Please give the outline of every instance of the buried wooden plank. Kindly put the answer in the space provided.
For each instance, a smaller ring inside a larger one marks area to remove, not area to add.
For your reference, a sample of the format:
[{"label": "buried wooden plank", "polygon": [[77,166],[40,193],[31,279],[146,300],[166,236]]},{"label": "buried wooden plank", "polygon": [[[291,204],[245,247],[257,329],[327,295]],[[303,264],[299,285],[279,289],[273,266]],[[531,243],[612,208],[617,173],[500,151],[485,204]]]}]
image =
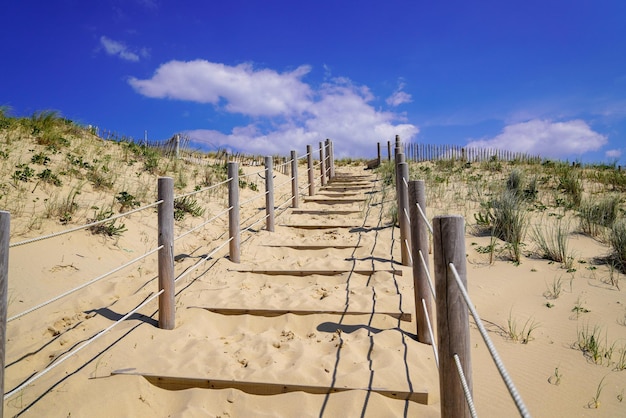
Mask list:
[{"label": "buried wooden plank", "polygon": [[325,191],[343,192],[350,191],[358,191],[369,190],[373,188],[370,186],[325,186],[320,190]]},{"label": "buried wooden plank", "polygon": [[203,309],[212,312],[224,315],[247,315],[267,317],[275,317],[288,314],[299,315],[313,315],[317,314],[338,315],[347,315],[351,316],[360,315],[382,315],[389,316],[395,319],[406,322],[411,322],[412,318],[412,313],[396,312],[372,312],[371,310],[363,311],[330,310],[326,309],[322,310],[292,309],[284,309],[274,308],[270,309],[250,308],[222,308],[216,307],[190,306],[189,308]]},{"label": "buried wooden plank", "polygon": [[362,210],[319,210],[297,209],[291,210],[291,214],[300,215],[342,215],[357,214],[362,212]]},{"label": "buried wooden plank", "polygon": [[367,198],[340,198],[342,199],[334,198],[312,197],[304,197],[305,202],[324,203],[340,204],[344,203],[348,204],[355,203],[365,202]]},{"label": "buried wooden plank", "polygon": [[312,269],[308,270],[269,269],[243,268],[236,269],[229,269],[228,271],[244,273],[262,274],[269,275],[281,275],[300,276],[319,275],[328,276],[339,275],[348,273],[352,273],[369,276],[379,272],[385,272],[393,274],[397,276],[402,276],[402,270],[394,269],[384,269],[380,270],[370,269],[353,269],[349,268],[345,269],[325,270],[320,269],[316,270]]},{"label": "buried wooden plank", "polygon": [[182,390],[195,388],[208,389],[237,389],[249,394],[258,395],[276,395],[294,392],[302,392],[321,395],[356,390],[374,392],[393,399],[409,401],[427,405],[429,401],[429,394],[427,390],[416,391],[390,390],[386,388],[348,387],[332,387],[320,385],[287,384],[283,383],[260,382],[186,377],[182,376],[165,376],[139,372],[132,368],[111,371],[111,375],[141,376],[153,385],[166,390]]},{"label": "buried wooden plank", "polygon": [[371,228],[375,227],[370,225],[338,224],[280,224],[280,226],[293,228],[306,229],[323,229],[344,228]]},{"label": "buried wooden plank", "polygon": [[288,248],[305,250],[326,249],[351,249],[362,248],[362,245],[348,244],[266,244],[261,246],[267,247],[284,248]]}]

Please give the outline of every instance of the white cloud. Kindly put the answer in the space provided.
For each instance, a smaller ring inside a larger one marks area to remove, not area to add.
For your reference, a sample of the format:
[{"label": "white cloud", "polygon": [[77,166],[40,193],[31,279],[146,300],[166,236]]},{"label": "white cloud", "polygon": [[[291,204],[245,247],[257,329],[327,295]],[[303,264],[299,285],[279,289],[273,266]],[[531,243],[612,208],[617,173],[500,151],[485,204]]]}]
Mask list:
[{"label": "white cloud", "polygon": [[405,103],[410,103],[412,100],[412,96],[409,94],[403,91],[405,84],[404,82],[400,82],[398,87],[390,97],[386,99],[386,103],[391,106],[395,107]]},{"label": "white cloud", "polygon": [[293,71],[281,73],[268,69],[255,69],[250,63],[231,66],[200,60],[186,62],[172,61],[160,66],[151,79],[143,80],[132,78],[128,81],[136,91],[148,97],[177,99],[211,104],[232,113],[238,113],[256,118],[254,122],[247,125],[235,127],[228,133],[204,129],[189,130],[190,139],[217,147],[223,147],[251,153],[266,155],[277,153],[283,154],[293,148],[302,154],[307,144],[315,147],[326,138],[332,138],[335,144],[335,154],[338,158],[349,156],[368,156],[376,153],[376,143],[389,140],[398,134],[407,142],[419,132],[418,127],[408,123],[396,113],[375,109],[371,104],[375,97],[366,86],[355,85],[348,78],[333,78],[315,89],[301,79],[311,71],[310,66],[301,66]]},{"label": "white cloud", "polygon": [[495,148],[540,155],[548,157],[565,157],[578,156],[586,152],[598,150],[608,142],[607,137],[593,131],[587,123],[580,119],[563,122],[553,122],[549,120],[534,119],[527,122],[512,124],[505,127],[502,133],[493,138],[470,141],[467,145],[468,147]]},{"label": "white cloud", "polygon": [[129,50],[125,44],[121,42],[115,41],[105,36],[100,36],[100,43],[104,48],[107,54],[112,55],[116,55],[125,60],[136,62],[140,60],[139,55]]},{"label": "white cloud", "polygon": [[128,81],[134,89],[142,95],[154,98],[169,98],[204,103],[218,104],[222,98],[226,101],[225,109],[230,112],[254,116],[273,116],[304,112],[309,104],[310,87],[300,79],[310,71],[309,66],[302,66],[293,71],[281,74],[269,69],[255,70],[251,64],[241,64],[234,67],[202,60],[196,60],[187,62],[171,61],[159,67],[151,79],[143,80],[132,78]]},{"label": "white cloud", "polygon": [[605,152],[605,156],[608,158],[614,159],[618,159],[621,157],[622,153],[622,151],[618,149],[610,149],[612,150],[608,150]]}]

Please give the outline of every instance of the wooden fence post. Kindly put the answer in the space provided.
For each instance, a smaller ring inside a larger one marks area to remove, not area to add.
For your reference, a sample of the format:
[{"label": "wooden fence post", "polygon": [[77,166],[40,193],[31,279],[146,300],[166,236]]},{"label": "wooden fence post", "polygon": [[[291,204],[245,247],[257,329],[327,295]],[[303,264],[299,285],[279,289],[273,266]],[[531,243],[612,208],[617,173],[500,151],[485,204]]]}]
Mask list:
[{"label": "wooden fence post", "polygon": [[175,293],[174,274],[174,182],[172,177],[160,177],[158,180],[158,200],[163,201],[158,208],[158,245],[163,246],[158,253],[158,277],[159,291],[165,290],[159,297],[159,328],[169,330],[174,329],[175,325],[175,301],[174,297]]},{"label": "wooden fence post", "polygon": [[[429,259],[428,255],[429,241],[429,233],[426,221],[419,212],[418,205],[426,215],[426,202],[425,183],[423,180],[409,181],[409,211],[411,226],[411,251],[413,262],[413,269],[414,291],[416,312],[417,334],[418,341],[427,344],[432,345],[433,342],[428,331],[428,318],[432,318],[432,299],[428,280]],[[422,298],[426,307],[427,317],[422,303]],[[423,257],[424,261],[423,263],[420,255],[420,251]]]},{"label": "wooden fence post", "polygon": [[291,150],[291,174],[292,196],[292,208],[299,208],[299,200],[298,177],[298,165],[297,154],[295,150]]},{"label": "wooden fence post", "polygon": [[321,181],[321,187],[326,186],[327,182],[326,177],[326,157],[325,148],[323,144],[323,142],[319,142],[320,150],[320,159]]},{"label": "wooden fence post", "polygon": [[391,141],[387,141],[388,158],[388,161],[391,161],[392,154],[391,153]]},{"label": "wooden fence post", "polygon": [[377,144],[377,165],[380,166],[382,161],[381,158],[381,145],[379,141]]},{"label": "wooden fence post", "polygon": [[229,191],[228,204],[230,208],[229,215],[229,239],[231,239],[229,245],[229,254],[231,262],[238,263],[240,262],[240,230],[239,197],[239,183],[238,162],[228,162],[228,177],[230,180],[228,189]]},{"label": "wooden fence post", "polygon": [[452,417],[470,417],[470,411],[466,401],[453,356],[458,354],[471,394],[472,392],[472,372],[470,350],[469,317],[468,309],[449,266],[450,262],[455,265],[463,284],[467,289],[466,259],[463,216],[455,215],[450,216],[438,216],[433,219],[433,245],[437,302],[436,303],[438,338],[439,366],[441,406],[441,416],[445,418]]},{"label": "wooden fence post", "polygon": [[410,254],[411,248],[411,241],[409,219],[407,218],[408,210],[408,189],[407,185],[409,176],[408,171],[408,163],[404,162],[400,162],[398,170],[399,175],[398,180],[399,185],[398,188],[398,217],[400,228],[401,252],[402,264],[406,266],[412,266]]},{"label": "wooden fence post", "polygon": [[[0,211],[0,393],[4,394],[4,376],[6,352],[6,330],[8,302],[8,274],[9,252],[10,230],[10,213],[6,211]],[[4,416],[3,411],[4,401],[0,405],[0,416]]]},{"label": "wooden fence post", "polygon": [[330,139],[326,138],[324,145],[325,149],[325,166],[326,174],[328,182],[332,181],[332,177],[330,175],[330,169],[331,165],[330,156]]},{"label": "wooden fence post", "polygon": [[315,193],[314,175],[313,164],[313,158],[312,147],[311,145],[307,145],[307,168],[309,191],[309,196],[313,196]]},{"label": "wooden fence post", "polygon": [[330,140],[329,141],[329,155],[330,173],[329,175],[330,179],[334,179],[335,175],[335,171],[334,150],[334,142]]},{"label": "wooden fence post", "polygon": [[270,232],[275,232],[274,197],[273,174],[273,158],[270,156],[265,156],[265,176],[266,206],[266,229]]}]

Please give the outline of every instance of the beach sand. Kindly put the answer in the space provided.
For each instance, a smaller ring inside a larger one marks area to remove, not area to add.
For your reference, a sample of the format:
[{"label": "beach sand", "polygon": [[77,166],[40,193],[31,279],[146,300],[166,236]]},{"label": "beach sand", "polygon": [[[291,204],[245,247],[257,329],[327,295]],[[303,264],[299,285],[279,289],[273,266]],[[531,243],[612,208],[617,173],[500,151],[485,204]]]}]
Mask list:
[{"label": "beach sand", "polygon": [[[156,299],[83,349],[81,345],[157,292],[157,255],[152,255],[73,294],[7,324],[5,391],[10,391],[41,370],[63,361],[38,380],[5,400],[4,415],[31,417],[116,417],[131,416],[238,417],[439,416],[439,382],[431,346],[417,342],[411,268],[400,265],[399,229],[390,225],[387,213],[394,195],[361,166],[338,167],[338,175],[363,176],[371,188],[355,192],[366,201],[332,205],[300,200],[300,209],[324,211],[329,209],[354,210],[351,214],[296,214],[290,208],[277,212],[275,233],[263,230],[263,221],[242,234],[241,264],[229,261],[227,245],[192,271],[191,267],[228,238],[226,218],[221,218],[175,243],[176,275],[189,271],[176,285],[176,329],[159,330]],[[528,255],[518,266],[501,258],[490,264],[488,255],[475,250],[489,244],[490,237],[474,234],[469,224],[466,235],[469,293],[531,415],[539,417],[626,416],[626,404],[621,401],[626,385],[626,372],[593,363],[574,347],[580,329],[599,325],[607,344],[616,343],[616,351],[624,344],[626,303],[623,292],[602,280],[608,275],[607,266],[593,265],[593,258],[607,254],[608,247],[583,235],[570,236],[576,253],[575,272],[568,273],[557,265]],[[82,231],[11,249],[9,271],[9,317],[90,280],[157,247],[156,210],[148,209],[125,219],[127,230],[121,237],[107,238]],[[482,417],[516,416],[516,409],[471,318],[473,389],[477,412]],[[141,376],[258,383],[245,388],[167,390]],[[328,394],[308,393],[318,387],[378,389],[427,393],[427,401],[393,399],[374,390],[352,390]],[[307,315],[290,313],[274,316],[218,313],[218,308],[318,311]],[[512,341],[506,334],[508,320],[515,320],[520,330],[526,324],[537,324],[528,343]],[[250,224],[264,215],[263,198],[243,206],[241,218]],[[204,220],[222,211],[226,204],[224,194],[208,198]],[[260,395],[270,384],[304,389],[284,394]],[[560,276],[563,290],[557,299],[547,299],[546,290]],[[459,209],[438,200],[429,216]],[[177,224],[176,235],[203,220],[190,217]],[[277,206],[289,198],[290,189],[288,184],[276,193]],[[294,271],[346,271],[334,275],[294,273]],[[401,321],[388,313],[411,313],[412,322]],[[602,381],[599,407],[590,403]],[[241,197],[242,202],[259,194],[245,188]],[[34,236],[60,229],[47,225]],[[299,165],[301,184],[306,176],[306,166]],[[288,177],[277,173],[275,184],[284,183]],[[354,271],[366,269],[378,270],[369,276]],[[260,168],[245,167],[247,174]],[[65,360],[66,353],[81,350]]]}]

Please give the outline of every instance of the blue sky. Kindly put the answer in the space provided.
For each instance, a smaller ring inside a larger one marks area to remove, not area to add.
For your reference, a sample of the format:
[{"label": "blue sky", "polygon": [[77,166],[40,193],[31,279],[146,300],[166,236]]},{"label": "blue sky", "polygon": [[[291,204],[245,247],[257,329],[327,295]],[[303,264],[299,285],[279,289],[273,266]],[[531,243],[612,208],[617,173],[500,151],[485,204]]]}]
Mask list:
[{"label": "blue sky", "polygon": [[406,141],[439,144],[489,146],[572,160],[626,164],[626,0],[439,1],[261,1],[69,0],[43,1],[23,0],[4,3],[0,31],[0,105],[9,105],[16,116],[27,116],[38,110],[55,109],[68,118],[142,139],[146,129],[150,139],[165,139],[184,131],[199,146],[230,148],[258,154],[287,154],[291,148],[303,154],[306,145],[332,138],[338,156],[366,157],[376,153],[376,142],[392,140],[397,133]]}]

